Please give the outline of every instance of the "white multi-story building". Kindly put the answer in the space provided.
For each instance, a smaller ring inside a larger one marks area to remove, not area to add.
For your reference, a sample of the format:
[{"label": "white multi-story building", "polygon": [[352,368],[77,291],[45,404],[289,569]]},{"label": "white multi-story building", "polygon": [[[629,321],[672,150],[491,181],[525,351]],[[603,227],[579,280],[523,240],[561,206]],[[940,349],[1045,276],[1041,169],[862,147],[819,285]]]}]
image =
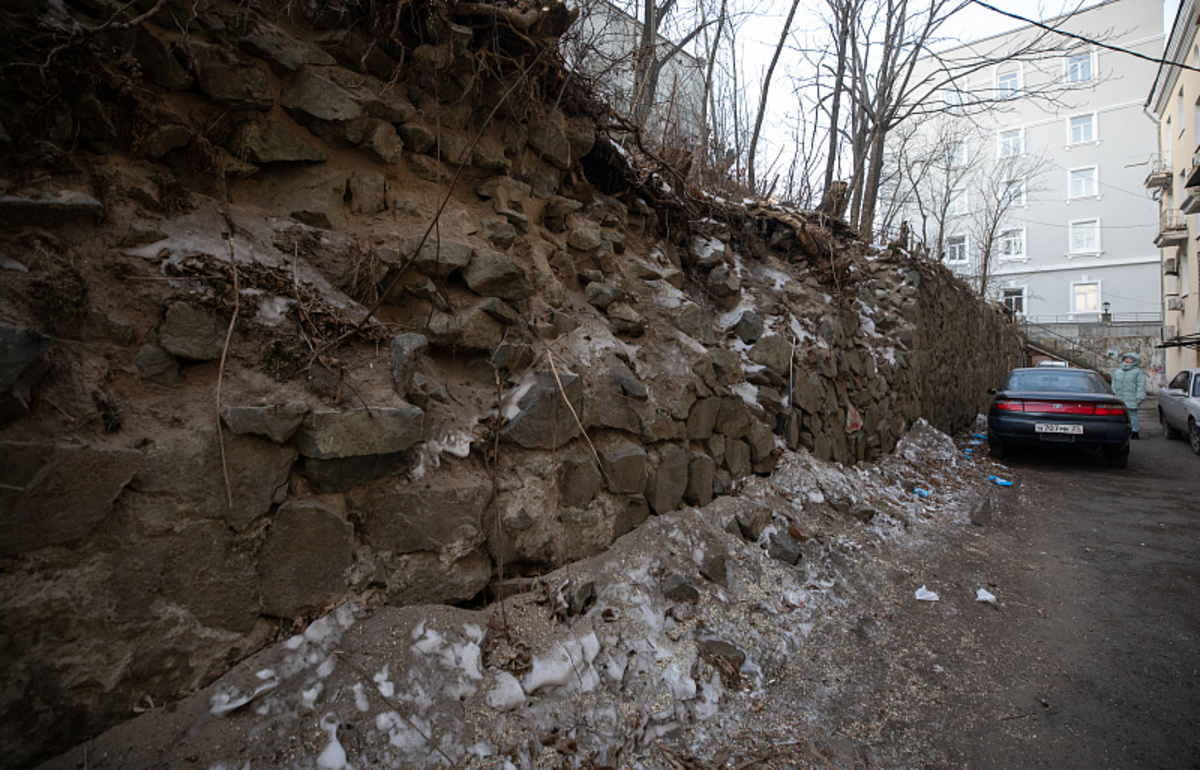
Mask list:
[{"label": "white multi-story building", "polygon": [[[1161,321],[1160,261],[1153,243],[1158,217],[1157,206],[1143,185],[1148,161],[1157,150],[1154,128],[1143,112],[1146,89],[1154,78],[1155,64],[1101,46],[1028,26],[939,53],[923,62],[926,73],[964,73],[943,88],[944,114],[923,122],[914,143],[940,144],[944,164],[924,167],[926,193],[919,206],[910,201],[902,209],[911,229],[946,265],[980,289],[1031,320],[1044,323]],[[1111,0],[1045,23],[1088,39],[1157,58],[1163,49],[1162,10],[1158,0]]]}]

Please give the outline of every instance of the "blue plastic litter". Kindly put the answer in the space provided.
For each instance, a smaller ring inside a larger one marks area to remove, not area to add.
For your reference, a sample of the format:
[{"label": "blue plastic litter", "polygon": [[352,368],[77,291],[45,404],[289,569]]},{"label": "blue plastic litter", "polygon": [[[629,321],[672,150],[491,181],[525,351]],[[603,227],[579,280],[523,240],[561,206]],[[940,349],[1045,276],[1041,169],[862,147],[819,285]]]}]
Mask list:
[{"label": "blue plastic litter", "polygon": [[975,433],[977,434],[973,434],[974,438],[983,441],[987,439],[987,437],[985,434],[981,434]]},{"label": "blue plastic litter", "polygon": [[930,491],[922,488],[914,487],[913,493],[922,498],[926,498],[930,495]]},{"label": "blue plastic litter", "polygon": [[1012,486],[1013,482],[994,475],[990,476],[988,480],[993,482],[999,486]]}]

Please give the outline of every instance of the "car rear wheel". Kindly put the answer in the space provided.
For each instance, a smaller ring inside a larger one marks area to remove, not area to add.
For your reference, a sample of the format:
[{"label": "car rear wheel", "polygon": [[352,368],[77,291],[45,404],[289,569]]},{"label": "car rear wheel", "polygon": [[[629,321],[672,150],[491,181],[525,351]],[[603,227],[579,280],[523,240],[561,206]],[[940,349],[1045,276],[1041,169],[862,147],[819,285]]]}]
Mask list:
[{"label": "car rear wheel", "polygon": [[1122,469],[1127,467],[1129,455],[1129,449],[1127,446],[1125,449],[1116,451],[1106,451],[1102,454],[1108,467]]},{"label": "car rear wheel", "polygon": [[1182,437],[1181,432],[1170,425],[1161,408],[1159,411],[1159,418],[1165,438],[1170,439],[1178,439]]},{"label": "car rear wheel", "polygon": [[1200,455],[1200,426],[1195,419],[1189,419],[1188,432],[1189,442],[1192,450],[1195,454]]}]

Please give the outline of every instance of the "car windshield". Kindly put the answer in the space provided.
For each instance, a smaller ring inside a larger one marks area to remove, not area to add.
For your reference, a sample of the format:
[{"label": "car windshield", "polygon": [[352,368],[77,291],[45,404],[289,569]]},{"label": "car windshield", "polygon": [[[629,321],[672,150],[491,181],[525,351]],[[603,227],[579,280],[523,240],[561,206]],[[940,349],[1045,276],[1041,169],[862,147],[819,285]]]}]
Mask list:
[{"label": "car windshield", "polygon": [[1010,391],[1062,392],[1103,394],[1110,392],[1103,379],[1093,372],[1087,371],[1055,371],[1051,370],[1035,371],[1024,370],[1011,372],[1003,389]]}]

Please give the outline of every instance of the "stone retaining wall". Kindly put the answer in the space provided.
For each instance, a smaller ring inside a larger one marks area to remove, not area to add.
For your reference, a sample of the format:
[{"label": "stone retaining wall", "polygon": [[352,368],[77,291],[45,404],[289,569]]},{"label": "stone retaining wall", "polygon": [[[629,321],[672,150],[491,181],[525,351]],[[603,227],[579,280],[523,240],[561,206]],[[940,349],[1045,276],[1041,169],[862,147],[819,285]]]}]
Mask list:
[{"label": "stone retaining wall", "polygon": [[[99,113],[111,120],[57,139],[82,142],[104,161],[54,149],[65,168],[95,162],[88,174],[50,176],[64,187],[104,177],[91,191],[0,200],[9,257],[33,266],[9,279],[0,373],[0,597],[8,674],[0,691],[0,738],[19,765],[208,681],[263,644],[338,603],[466,603],[508,588],[506,581],[595,554],[648,519],[733,493],[750,475],[769,475],[782,453],[804,446],[820,458],[849,463],[876,460],[922,415],[947,432],[965,427],[986,404],[986,388],[1018,361],[1019,346],[1003,319],[942,268],[845,240],[857,272],[840,288],[821,282],[802,249],[780,243],[752,252],[728,224],[694,222],[689,244],[633,191],[605,196],[588,185],[580,166],[600,140],[590,119],[550,104],[510,111],[497,123],[481,122],[505,87],[474,67],[486,41],[453,24],[413,49],[406,69],[331,20],[286,30],[234,4],[168,2],[161,14],[109,42],[129,47],[145,78],[125,101],[81,93],[61,121],[68,127]],[[315,355],[313,318],[352,327],[378,297],[380,319],[350,344]],[[62,265],[20,248],[46,236],[3,214],[20,208],[55,229]],[[242,302],[230,352],[224,344],[231,317],[228,259],[236,255]],[[460,163],[463,171],[438,231],[425,239],[434,206]],[[204,144],[215,119],[234,127],[222,144]],[[143,131],[122,145],[115,126],[137,118]],[[213,169],[198,173],[192,153],[203,144]],[[166,206],[167,193],[187,196],[188,206]],[[174,24],[192,18],[186,40]]]}]

